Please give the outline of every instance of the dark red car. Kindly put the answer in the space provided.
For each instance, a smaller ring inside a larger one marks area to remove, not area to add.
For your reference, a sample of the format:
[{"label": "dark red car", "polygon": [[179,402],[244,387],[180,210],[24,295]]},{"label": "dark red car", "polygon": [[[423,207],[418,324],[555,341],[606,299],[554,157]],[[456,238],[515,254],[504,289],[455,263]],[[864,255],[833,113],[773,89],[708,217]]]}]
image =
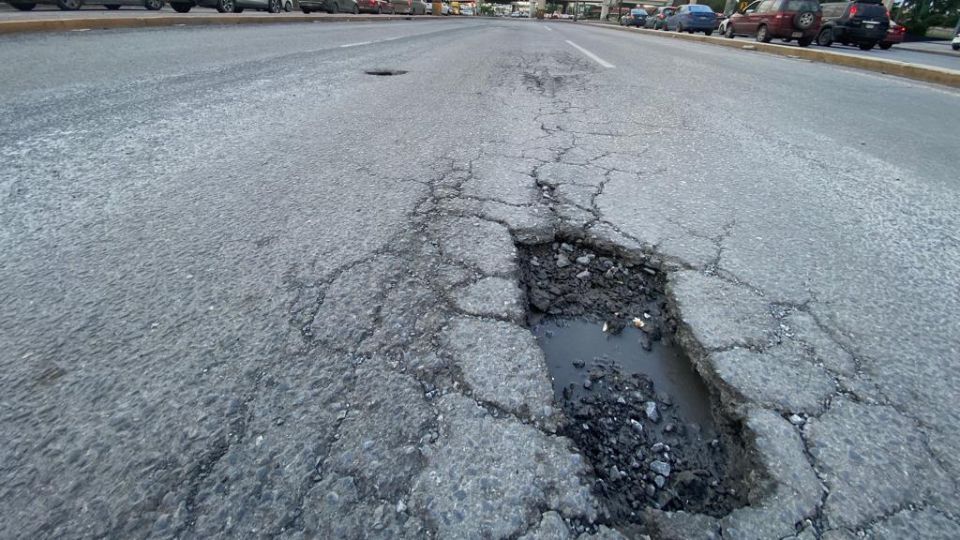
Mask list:
[{"label": "dark red car", "polygon": [[360,12],[369,13],[394,13],[394,9],[392,3],[382,0],[356,0]]},{"label": "dark red car", "polygon": [[903,26],[895,23],[891,21],[887,32],[883,40],[879,43],[879,47],[884,50],[890,49],[894,44],[903,42],[905,35],[907,29]]},{"label": "dark red car", "polygon": [[777,37],[787,42],[795,39],[802,48],[812,43],[820,28],[822,16],[819,0],[759,0],[750,4],[742,11],[733,13],[725,23],[725,36],[731,39],[737,35],[755,36],[757,41],[766,43]]}]

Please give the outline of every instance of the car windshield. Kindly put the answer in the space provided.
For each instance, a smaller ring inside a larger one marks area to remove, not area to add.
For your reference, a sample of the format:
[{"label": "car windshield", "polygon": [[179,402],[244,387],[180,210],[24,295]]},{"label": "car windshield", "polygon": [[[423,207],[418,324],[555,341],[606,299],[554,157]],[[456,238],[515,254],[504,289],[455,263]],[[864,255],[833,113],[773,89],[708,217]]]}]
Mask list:
[{"label": "car windshield", "polygon": [[697,13],[713,13],[713,10],[709,6],[705,5],[695,4],[691,4],[693,5],[689,5],[689,11]]}]

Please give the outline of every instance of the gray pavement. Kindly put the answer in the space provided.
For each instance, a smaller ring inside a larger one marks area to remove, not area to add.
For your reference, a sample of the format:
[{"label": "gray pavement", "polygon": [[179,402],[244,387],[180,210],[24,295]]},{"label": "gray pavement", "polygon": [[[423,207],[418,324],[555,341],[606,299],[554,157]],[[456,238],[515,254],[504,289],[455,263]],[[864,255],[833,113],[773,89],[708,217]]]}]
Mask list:
[{"label": "gray pavement", "polygon": [[[562,23],[462,20],[435,22],[99,31],[0,37],[0,48],[18,53],[0,68],[0,264],[0,422],[7,439],[0,452],[0,537],[577,538],[618,538],[590,486],[589,464],[555,428],[559,419],[537,342],[518,322],[516,243],[550,242],[558,233],[650,256],[666,271],[685,346],[731,420],[742,423],[755,469],[748,505],[724,517],[651,513],[649,534],[664,538],[955,538],[960,536],[957,393],[953,383],[959,373],[960,191],[954,159],[960,140],[960,93],[857,70]],[[362,73],[371,68],[403,68],[408,74],[381,78]]]}]

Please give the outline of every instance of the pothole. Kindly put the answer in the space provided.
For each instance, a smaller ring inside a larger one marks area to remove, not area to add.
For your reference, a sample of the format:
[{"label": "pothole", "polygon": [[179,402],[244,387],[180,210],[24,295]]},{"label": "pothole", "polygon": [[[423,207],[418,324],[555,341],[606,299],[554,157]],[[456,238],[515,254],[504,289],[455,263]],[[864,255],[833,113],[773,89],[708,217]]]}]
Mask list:
[{"label": "pothole", "polygon": [[365,70],[365,73],[369,75],[380,76],[387,76],[402,75],[407,73],[407,70],[385,69],[375,69],[371,70]]},{"label": "pothole", "polygon": [[643,525],[644,508],[700,513],[720,517],[747,503],[743,480],[747,466],[739,424],[722,416],[717,401],[674,340],[677,324],[668,311],[661,275],[638,260],[628,260],[594,250],[577,241],[521,247],[521,276],[530,304],[529,323],[546,357],[557,401],[567,417],[559,432],[572,439],[594,469],[593,492],[606,503],[611,523]]}]

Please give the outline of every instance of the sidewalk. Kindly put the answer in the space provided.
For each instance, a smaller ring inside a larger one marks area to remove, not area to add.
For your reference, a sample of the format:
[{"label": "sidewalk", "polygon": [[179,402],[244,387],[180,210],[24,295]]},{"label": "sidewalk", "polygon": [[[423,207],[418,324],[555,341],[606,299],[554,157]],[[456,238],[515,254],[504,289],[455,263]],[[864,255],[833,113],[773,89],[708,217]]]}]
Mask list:
[{"label": "sidewalk", "polygon": [[934,41],[927,41],[907,42],[894,45],[894,47],[912,51],[946,55],[953,56],[960,58],[960,51],[953,51],[951,47],[951,42],[946,40],[938,40]]}]

